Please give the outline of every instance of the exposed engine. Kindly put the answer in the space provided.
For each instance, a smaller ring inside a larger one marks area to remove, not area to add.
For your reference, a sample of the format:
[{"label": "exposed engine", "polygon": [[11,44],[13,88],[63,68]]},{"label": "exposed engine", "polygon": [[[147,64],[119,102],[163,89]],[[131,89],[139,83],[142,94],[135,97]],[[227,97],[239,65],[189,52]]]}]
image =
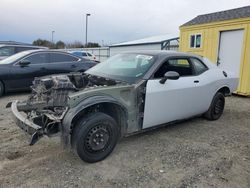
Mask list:
[{"label": "exposed engine", "polygon": [[35,79],[31,88],[32,89],[32,93],[29,98],[27,102],[31,104],[37,103],[46,103],[47,108],[48,107],[63,107],[67,105],[68,97],[69,93],[70,93],[85,89],[89,87],[104,86],[116,85],[119,82],[112,80],[110,80],[100,77],[93,76],[87,75],[80,73],[71,73],[73,74],[63,75],[54,75],[46,77],[39,78],[35,78]]},{"label": "exposed engine", "polygon": [[115,81],[100,77],[82,74],[83,73],[73,73],[66,75],[54,75],[35,79],[31,88],[32,92],[27,101],[18,103],[18,110],[26,113],[29,120],[42,127],[46,134],[49,135],[53,134],[59,131],[59,125],[65,114],[67,112],[69,95],[70,93],[85,89],[89,87],[93,87],[115,85],[120,82]]},{"label": "exposed engine", "polygon": [[31,88],[32,89],[32,93],[29,99],[29,102],[37,102],[35,101],[45,102],[50,106],[58,107],[63,106],[67,103],[68,96],[69,92],[73,92],[77,90],[74,84],[72,83],[67,75],[61,75],[59,76],[53,76],[45,78],[37,78],[34,80],[33,85]]}]

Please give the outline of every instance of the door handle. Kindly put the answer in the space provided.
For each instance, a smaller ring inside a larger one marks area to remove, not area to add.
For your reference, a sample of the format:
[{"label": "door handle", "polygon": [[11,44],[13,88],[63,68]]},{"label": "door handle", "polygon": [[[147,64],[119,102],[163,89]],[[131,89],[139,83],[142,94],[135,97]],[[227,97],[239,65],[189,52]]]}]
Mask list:
[{"label": "door handle", "polygon": [[71,65],[72,68],[76,68],[78,66],[74,65]]},{"label": "door handle", "polygon": [[195,80],[194,83],[199,83],[199,80]]}]

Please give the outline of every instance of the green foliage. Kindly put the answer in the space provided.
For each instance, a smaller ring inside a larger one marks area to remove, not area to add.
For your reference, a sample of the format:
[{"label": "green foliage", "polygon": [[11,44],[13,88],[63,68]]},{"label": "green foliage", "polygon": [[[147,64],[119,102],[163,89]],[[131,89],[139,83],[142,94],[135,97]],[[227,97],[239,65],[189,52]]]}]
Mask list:
[{"label": "green foliage", "polygon": [[39,46],[43,46],[51,48],[54,48],[54,44],[51,42],[47,40],[40,39],[36,39],[38,40],[33,41],[33,45]]},{"label": "green foliage", "polygon": [[69,48],[90,48],[99,47],[101,46],[97,43],[92,42],[88,42],[87,45],[83,45],[80,41],[77,41],[65,44],[62,40],[61,42],[61,40],[55,43],[53,43],[50,41],[42,39],[38,39],[34,41],[33,40],[33,45],[39,46],[43,46],[53,49],[62,49],[66,47]]},{"label": "green foliage", "polygon": [[61,49],[65,48],[65,43],[62,41],[58,41],[58,43],[57,41],[55,45],[57,49]]},{"label": "green foliage", "polygon": [[87,48],[99,47],[101,46],[97,43],[88,42],[87,45],[84,46]]},{"label": "green foliage", "polygon": [[82,48],[85,46],[79,41],[74,41],[76,42],[68,43],[67,43],[66,47],[69,48]]}]

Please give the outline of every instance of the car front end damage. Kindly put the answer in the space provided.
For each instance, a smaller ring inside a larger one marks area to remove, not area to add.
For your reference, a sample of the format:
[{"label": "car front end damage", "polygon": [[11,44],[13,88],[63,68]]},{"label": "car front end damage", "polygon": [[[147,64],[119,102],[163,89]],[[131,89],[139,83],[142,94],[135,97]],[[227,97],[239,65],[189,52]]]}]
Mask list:
[{"label": "car front end damage", "polygon": [[98,78],[80,73],[73,73],[66,75],[57,75],[39,78],[35,79],[32,86],[31,85],[32,92],[28,99],[24,101],[14,101],[9,103],[6,107],[11,107],[12,112],[16,123],[21,129],[31,136],[30,145],[35,144],[41,137],[45,135],[50,137],[56,135],[61,131],[63,119],[69,109],[70,105],[70,95],[77,92],[83,96],[85,92],[91,89],[101,87],[107,87],[115,85],[119,82],[102,78]]},{"label": "car front end damage", "polygon": [[16,123],[19,127],[29,134],[31,137],[30,145],[32,145],[37,141],[44,135],[50,136],[60,131],[60,125],[63,118],[68,109],[67,105],[68,97],[68,93],[77,91],[77,89],[74,85],[70,80],[68,76],[61,75],[59,76],[55,76],[40,78],[35,79],[32,88],[32,93],[27,100],[22,102],[18,101],[12,102],[6,106],[10,106]]},{"label": "car front end damage", "polygon": [[[66,112],[66,110],[62,112],[59,116],[51,115],[50,113],[46,112],[45,111],[38,114],[33,113],[35,109],[29,109],[28,111],[28,105],[24,103],[20,103],[19,101],[15,101],[11,103],[11,108],[12,112],[14,115],[14,119],[17,125],[23,130],[30,135],[31,135],[30,145],[34,144],[44,135],[50,136],[54,133],[58,132],[59,128],[59,124],[61,123],[62,118]],[[27,112],[25,113],[21,113],[22,109],[23,108],[27,109],[22,112]]]}]

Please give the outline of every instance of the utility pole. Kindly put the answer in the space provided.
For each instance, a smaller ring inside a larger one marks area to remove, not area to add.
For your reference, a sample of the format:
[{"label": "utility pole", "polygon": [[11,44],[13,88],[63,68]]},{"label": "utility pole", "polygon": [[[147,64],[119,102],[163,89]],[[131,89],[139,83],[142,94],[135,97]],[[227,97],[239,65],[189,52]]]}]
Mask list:
[{"label": "utility pole", "polygon": [[88,17],[92,14],[87,13],[86,16],[86,36],[85,40],[86,38],[85,43],[85,47],[87,47],[88,41],[87,36],[88,38],[87,34],[88,30]]},{"label": "utility pole", "polygon": [[53,44],[54,40],[54,35],[55,31],[52,31],[52,39],[51,41]]}]

